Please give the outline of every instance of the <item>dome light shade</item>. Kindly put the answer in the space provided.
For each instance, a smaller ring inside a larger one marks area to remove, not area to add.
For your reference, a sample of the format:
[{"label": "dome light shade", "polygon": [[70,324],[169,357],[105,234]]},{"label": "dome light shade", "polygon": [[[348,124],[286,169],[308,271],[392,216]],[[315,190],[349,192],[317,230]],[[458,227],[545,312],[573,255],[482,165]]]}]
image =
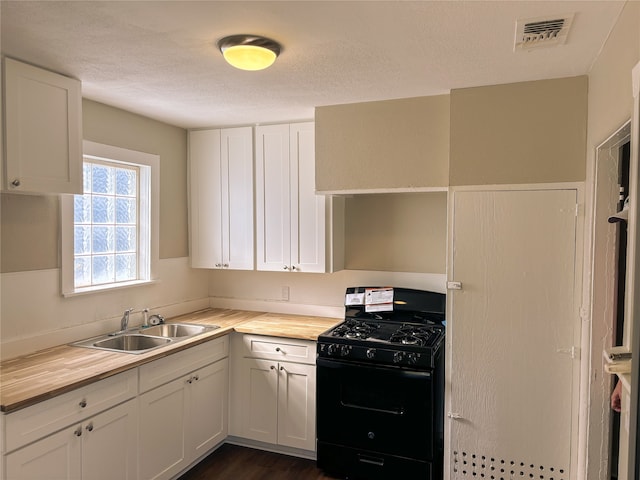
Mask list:
[{"label": "dome light shade", "polygon": [[274,63],[281,50],[281,46],[276,42],[267,38],[253,35],[233,35],[220,39],[217,44],[226,61],[231,65],[239,69],[253,71],[265,69]]}]

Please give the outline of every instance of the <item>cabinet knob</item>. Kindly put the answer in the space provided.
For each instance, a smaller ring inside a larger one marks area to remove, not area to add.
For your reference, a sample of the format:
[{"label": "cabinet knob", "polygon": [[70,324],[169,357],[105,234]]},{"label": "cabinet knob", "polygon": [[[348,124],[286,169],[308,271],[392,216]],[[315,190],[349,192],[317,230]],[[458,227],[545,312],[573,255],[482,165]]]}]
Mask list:
[{"label": "cabinet knob", "polygon": [[216,263],[215,266],[217,268],[221,268],[222,266],[222,264],[220,263]]},{"label": "cabinet knob", "polygon": [[270,368],[271,370],[275,370],[275,366],[271,365]]},{"label": "cabinet knob", "polygon": [[291,267],[292,268],[290,269],[295,271],[297,269],[295,265]]},{"label": "cabinet knob", "polygon": [[86,426],[86,430],[89,432],[93,431],[94,427],[92,423],[90,423]]},{"label": "cabinet knob", "polygon": [[199,380],[199,376],[197,375],[196,374],[193,378],[194,381],[198,381]]},{"label": "cabinet knob", "polygon": [[12,186],[15,187],[19,187],[21,185],[21,181],[18,179],[14,179],[11,183]]},{"label": "cabinet knob", "polygon": [[289,267],[285,265],[283,268],[285,269],[283,270],[289,270]]},{"label": "cabinet knob", "polygon": [[280,352],[282,351],[280,347],[276,347],[275,350],[276,352]]},{"label": "cabinet knob", "polygon": [[79,427],[74,431],[74,435],[77,437],[80,437],[82,434],[82,429],[83,428]]},{"label": "cabinet knob", "polygon": [[82,408],[85,408],[87,405],[87,403],[85,399],[84,399],[79,402],[79,406]]},{"label": "cabinet knob", "polygon": [[224,265],[223,263],[223,268],[229,268],[229,264],[225,263]]},{"label": "cabinet knob", "polygon": [[192,384],[193,380],[193,377],[191,377],[185,381],[187,382],[185,383]]},{"label": "cabinet knob", "polygon": [[280,366],[280,370],[283,371],[286,369],[282,366]]}]

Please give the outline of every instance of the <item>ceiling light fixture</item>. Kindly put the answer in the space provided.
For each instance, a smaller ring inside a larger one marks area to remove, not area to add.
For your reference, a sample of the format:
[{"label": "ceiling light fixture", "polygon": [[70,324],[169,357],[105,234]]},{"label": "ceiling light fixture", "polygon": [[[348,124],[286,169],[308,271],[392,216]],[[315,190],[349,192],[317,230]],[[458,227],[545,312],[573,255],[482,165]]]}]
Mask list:
[{"label": "ceiling light fixture", "polygon": [[239,69],[253,71],[265,69],[274,63],[281,50],[281,46],[276,42],[267,38],[254,35],[249,35],[244,34],[228,36],[223,38],[218,41],[217,45],[226,61],[231,65]]}]

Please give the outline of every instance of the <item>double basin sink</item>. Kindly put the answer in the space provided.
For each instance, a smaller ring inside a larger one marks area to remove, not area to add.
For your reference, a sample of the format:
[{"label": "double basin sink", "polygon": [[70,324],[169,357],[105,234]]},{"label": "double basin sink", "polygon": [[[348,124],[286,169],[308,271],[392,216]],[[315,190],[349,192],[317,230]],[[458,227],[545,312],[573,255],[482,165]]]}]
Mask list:
[{"label": "double basin sink", "polygon": [[116,334],[108,334],[73,343],[72,345],[82,347],[118,352],[137,354],[145,353],[151,350],[179,342],[216,329],[220,326],[174,323],[145,327]]}]

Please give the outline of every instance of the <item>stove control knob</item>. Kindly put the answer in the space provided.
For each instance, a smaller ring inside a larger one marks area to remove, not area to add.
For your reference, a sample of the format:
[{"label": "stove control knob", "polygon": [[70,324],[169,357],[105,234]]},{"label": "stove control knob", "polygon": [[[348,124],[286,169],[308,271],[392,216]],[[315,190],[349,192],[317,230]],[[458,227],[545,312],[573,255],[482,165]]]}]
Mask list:
[{"label": "stove control knob", "polygon": [[340,348],[340,355],[342,356],[346,356],[350,353],[351,349],[351,346],[347,345],[342,345]]},{"label": "stove control knob", "polygon": [[337,351],[338,346],[335,344],[330,344],[328,347],[327,351],[329,355],[334,355]]},{"label": "stove control knob", "polygon": [[395,352],[393,356],[393,362],[395,363],[399,363],[403,360],[404,356],[404,353],[399,351],[397,352]]},{"label": "stove control knob", "polygon": [[420,354],[418,353],[417,353],[409,352],[411,353],[407,353],[406,358],[409,364],[416,364],[419,358],[420,358]]},{"label": "stove control knob", "polygon": [[372,359],[374,358],[376,354],[376,350],[374,348],[370,348],[366,350],[366,356],[368,359]]}]

